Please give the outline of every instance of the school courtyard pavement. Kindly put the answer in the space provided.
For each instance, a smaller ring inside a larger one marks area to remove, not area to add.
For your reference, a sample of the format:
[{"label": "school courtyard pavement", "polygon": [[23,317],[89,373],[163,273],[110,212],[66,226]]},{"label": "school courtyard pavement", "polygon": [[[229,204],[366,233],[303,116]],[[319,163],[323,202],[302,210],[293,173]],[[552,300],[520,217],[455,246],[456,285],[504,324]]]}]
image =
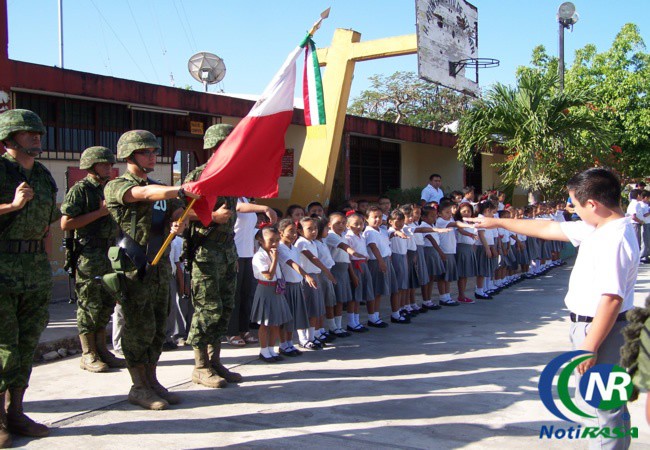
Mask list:
[{"label": "school courtyard pavement", "polygon": [[[337,341],[329,348],[271,365],[258,361],[258,348],[234,349],[224,344],[225,363],[243,374],[245,382],[216,391],[190,383],[193,358],[190,347],[163,353],[159,366],[160,381],[182,396],[183,403],[164,411],[146,411],[125,401],[131,383],[125,370],[95,375],[79,369],[78,355],[35,366],[24,406],[33,418],[51,425],[51,437],[40,439],[17,438],[14,445],[29,448],[65,449],[82,448],[105,449],[202,449],[218,447],[255,448],[316,448],[533,449],[586,448],[586,440],[539,439],[541,426],[570,427],[547,411],[538,397],[537,381],[542,370],[551,359],[570,348],[568,340],[569,319],[563,301],[571,267],[571,263],[538,278],[521,283],[499,294],[494,300],[433,311],[415,318],[411,325],[395,325]],[[64,303],[52,304],[52,323],[43,341],[74,337],[73,307]],[[630,404],[633,425],[640,429],[632,448],[650,448],[650,429],[645,422],[643,402]],[[641,265],[634,302],[641,306],[650,291],[650,265]]]}]

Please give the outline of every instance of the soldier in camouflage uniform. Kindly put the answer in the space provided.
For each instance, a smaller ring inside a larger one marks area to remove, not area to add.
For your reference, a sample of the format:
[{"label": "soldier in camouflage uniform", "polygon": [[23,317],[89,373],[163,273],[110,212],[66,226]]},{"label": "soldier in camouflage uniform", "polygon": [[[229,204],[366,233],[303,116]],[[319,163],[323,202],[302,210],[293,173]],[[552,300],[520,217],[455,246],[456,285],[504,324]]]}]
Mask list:
[{"label": "soldier in camouflage uniform", "polygon": [[0,328],[0,447],[11,446],[11,433],[35,437],[47,436],[50,430],[44,425],[35,422],[23,413],[23,397],[29,382],[35,350],[41,334],[49,320],[48,306],[51,298],[52,282],[51,270],[44,243],[51,223],[60,219],[60,213],[56,205],[57,186],[49,171],[35,159],[41,152],[41,138],[46,131],[41,120],[33,111],[14,109],[0,114],[0,140],[8,151],[0,157],[0,287],[0,317],[2,321]]},{"label": "soldier in camouflage uniform", "polygon": [[118,274],[121,303],[124,311],[125,323],[122,346],[133,384],[128,397],[129,401],[144,408],[159,410],[180,402],[179,397],[165,389],[157,380],[156,369],[165,337],[166,322],[170,306],[169,284],[171,276],[171,268],[169,262],[169,247],[165,252],[161,263],[154,266],[150,264],[168,233],[181,234],[186,224],[174,222],[182,213],[182,203],[176,199],[186,197],[182,188],[161,185],[148,178],[147,174],[153,170],[161,147],[153,133],[142,130],[133,130],[122,134],[117,145],[118,158],[126,159],[127,171],[119,177],[107,183],[104,191],[106,204],[120,231],[119,246],[123,254],[119,259],[122,268]]},{"label": "soldier in camouflage uniform", "polygon": [[[212,216],[212,223],[207,228],[195,219],[191,224],[190,235],[188,239],[189,258],[191,262],[191,279],[192,301],[195,309],[187,342],[194,348],[195,366],[192,375],[192,382],[213,388],[221,388],[227,384],[240,382],[242,378],[240,374],[229,371],[220,361],[221,339],[226,334],[231,313],[233,309],[237,275],[237,256],[234,240],[234,225],[236,218],[235,210],[238,198],[230,197],[218,197]],[[234,128],[226,124],[216,124],[207,129],[204,138],[204,149],[211,149],[214,153]],[[185,182],[197,181],[204,169],[204,165],[197,168],[187,176]]]},{"label": "soldier in camouflage uniform", "polygon": [[87,177],[78,182],[69,190],[61,207],[62,214],[61,227],[64,231],[74,230],[73,262],[76,266],[75,288],[77,295],[77,323],[82,350],[80,367],[91,372],[103,372],[111,368],[126,368],[125,360],[117,358],[106,348],[106,327],[116,304],[113,296],[108,293],[96,279],[112,271],[107,254],[109,247],[114,244],[117,227],[110,215],[104,200],[104,186],[109,181],[111,169],[116,160],[111,150],[105,147],[97,146],[86,149],[82,154],[80,160],[80,169],[89,171]]}]

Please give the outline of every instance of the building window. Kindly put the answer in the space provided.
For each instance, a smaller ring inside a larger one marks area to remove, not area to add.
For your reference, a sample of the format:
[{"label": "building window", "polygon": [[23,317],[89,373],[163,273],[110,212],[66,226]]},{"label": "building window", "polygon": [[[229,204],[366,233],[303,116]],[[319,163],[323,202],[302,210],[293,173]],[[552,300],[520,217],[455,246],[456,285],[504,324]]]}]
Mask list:
[{"label": "building window", "polygon": [[382,141],[378,139],[351,135],[350,140],[350,195],[357,197],[363,196],[376,197],[385,193],[389,190],[401,187],[401,157],[400,144]]}]

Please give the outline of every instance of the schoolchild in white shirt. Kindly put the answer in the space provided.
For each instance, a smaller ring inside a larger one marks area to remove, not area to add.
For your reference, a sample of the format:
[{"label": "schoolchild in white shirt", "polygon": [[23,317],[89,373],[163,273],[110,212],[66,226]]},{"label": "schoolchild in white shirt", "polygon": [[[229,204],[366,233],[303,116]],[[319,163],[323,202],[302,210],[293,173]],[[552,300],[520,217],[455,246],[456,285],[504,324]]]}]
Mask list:
[{"label": "schoolchild in white shirt", "polygon": [[353,301],[349,302],[347,310],[348,312],[348,320],[347,331],[359,333],[366,332],[369,330],[359,322],[359,306],[360,302],[365,301],[368,308],[369,317],[371,313],[370,303],[374,309],[374,292],[372,282],[372,277],[368,265],[368,253],[366,240],[363,236],[363,232],[365,228],[365,220],[363,216],[357,213],[353,213],[347,216],[346,228],[348,229],[345,235],[346,242],[360,257],[353,255],[350,258],[350,275],[353,291]]},{"label": "schoolchild in white shirt", "polygon": [[294,245],[298,235],[296,226],[292,219],[288,218],[280,221],[278,227],[281,240],[278,249],[280,267],[285,277],[286,285],[285,295],[294,319],[284,326],[280,346],[280,354],[293,357],[303,354],[293,344],[293,333],[298,332],[299,342],[302,347],[312,350],[321,349],[309,340],[309,315],[302,288],[303,279],[311,288],[318,288],[317,280],[300,266],[301,257],[299,251]]},{"label": "schoolchild in white shirt", "polygon": [[325,241],[330,251],[335,263],[331,271],[337,281],[334,287],[336,299],[336,303],[334,313],[334,325],[331,325],[330,331],[337,337],[350,337],[350,332],[343,330],[342,319],[343,306],[347,307],[347,312],[354,314],[354,310],[351,277],[355,276],[350,266],[351,257],[355,257],[358,260],[367,260],[366,256],[354,250],[346,241],[344,237],[347,219],[345,215],[341,213],[336,212],[329,215],[329,225],[330,229],[325,239]]},{"label": "schoolchild in white shirt", "polygon": [[[493,262],[493,255],[496,255],[495,242],[495,234],[492,230],[488,230],[481,228],[477,228],[478,239],[475,241],[477,265],[477,274],[475,296],[476,299],[487,300],[494,298],[486,292],[489,285],[489,279],[492,275],[494,271]],[[478,218],[488,217],[491,218],[496,211],[496,205],[489,200],[482,200],[477,206]],[[466,217],[465,222],[471,219]]]},{"label": "schoolchild in white shirt", "polygon": [[[478,240],[478,234],[476,229],[472,228],[456,228],[456,234],[457,244],[455,257],[458,274],[458,296],[457,301],[461,303],[465,303],[469,304],[474,303],[474,300],[466,296],[465,293],[468,279],[477,277],[477,263],[474,243]],[[469,217],[473,217],[474,213],[472,205],[468,202],[463,202],[459,205],[459,209],[455,217],[456,222],[464,222],[464,218]]]},{"label": "schoolchild in white shirt", "polygon": [[[639,261],[639,247],[630,218],[626,218],[620,205],[621,184],[616,175],[606,169],[592,168],[578,174],[569,180],[567,187],[576,212],[582,220],[575,222],[535,221],[480,218],[476,219],[476,225],[485,228],[502,227],[514,232],[551,240],[569,241],[580,248],[570,279],[565,301],[570,312],[571,328],[571,338],[573,349],[591,352],[593,357],[584,360],[576,369],[578,376],[575,384],[579,385],[579,378],[596,364],[619,364],[620,350],[625,341],[621,332],[627,323],[625,313],[633,308],[634,291]],[[617,438],[600,435],[590,443],[590,448],[628,448],[630,444],[630,417],[626,405],[607,410],[597,409],[585,402],[577,390],[576,395],[576,405],[581,411],[595,417],[583,419],[586,426],[621,430],[627,437]]]},{"label": "schoolchild in white shirt", "polygon": [[391,251],[389,237],[386,229],[382,227],[382,212],[378,207],[370,206],[366,212],[366,217],[367,225],[363,233],[368,249],[369,259],[368,263],[373,283],[373,288],[375,297],[372,303],[372,311],[368,302],[368,326],[378,328],[384,328],[389,327],[387,323],[382,321],[380,317],[380,302],[383,295],[390,296],[397,291],[397,281],[391,259]]},{"label": "schoolchild in white shirt", "polygon": [[274,347],[280,336],[280,326],[291,321],[292,317],[288,304],[284,295],[284,282],[281,270],[278,265],[278,254],[277,250],[280,240],[279,230],[272,226],[268,226],[259,230],[255,237],[261,246],[253,258],[253,273],[258,282],[251,311],[251,321],[260,325],[258,333],[260,344],[260,350],[259,359],[271,363],[279,362],[284,358],[275,352]]},{"label": "schoolchild in white shirt", "polygon": [[[413,220],[413,204],[404,205],[399,208],[404,215],[405,219],[405,223],[402,230],[409,238],[407,241],[407,256],[408,288],[406,296],[406,311],[413,316],[417,316],[418,314],[427,312],[428,310],[417,305],[415,297],[416,289],[421,286],[418,276],[418,257],[416,235],[414,232],[416,225]],[[419,237],[422,238],[422,234],[418,233]]]},{"label": "schoolchild in white shirt", "polygon": [[[423,300],[427,299],[426,294],[427,288],[430,281],[429,274],[424,251],[424,234],[416,231],[420,225],[421,219],[422,207],[416,204],[412,205],[412,221],[411,228],[416,246],[417,258],[416,270],[417,282],[420,287]],[[426,312],[430,309],[423,304],[420,308],[420,312]],[[412,294],[412,301],[414,302],[415,293]],[[413,304],[417,306],[417,302]]]},{"label": "schoolchild in white shirt", "polygon": [[[424,239],[424,254],[429,276],[429,282],[423,295],[423,306],[431,310],[435,310],[440,309],[439,301],[432,301],[433,286],[437,280],[444,276],[445,268],[442,258],[444,254],[440,246],[440,232],[451,232],[451,229],[443,228],[435,228],[438,212],[437,208],[425,206],[422,210],[422,218],[419,226],[413,231],[416,233],[423,233]],[[442,292],[438,292],[442,296]]]},{"label": "schoolchild in white shirt", "polygon": [[[324,299],[326,312],[325,317],[325,322],[317,332],[316,337],[319,341],[330,342],[337,338],[333,331],[336,330],[335,315],[335,307],[337,303],[335,288],[335,284],[326,277],[321,277],[321,287]],[[315,242],[318,248],[319,258],[326,268],[331,272],[335,263],[329,248],[324,240],[328,236],[329,230],[329,219],[322,217],[318,217],[318,231],[319,235]],[[338,279],[335,283],[338,284]]]},{"label": "schoolchild in white shirt", "polygon": [[411,315],[407,309],[408,299],[408,269],[407,260],[408,242],[410,239],[404,231],[405,216],[401,211],[396,209],[390,213],[388,220],[389,227],[388,232],[390,241],[391,253],[391,262],[394,268],[397,282],[397,292],[391,294],[391,322],[400,324],[409,323]]},{"label": "schoolchild in white shirt", "polygon": [[[314,277],[320,287],[322,283],[322,278],[325,277],[334,283],[335,280],[331,273],[319,258],[318,245],[314,242],[318,236],[318,226],[317,219],[309,217],[305,217],[299,222],[298,231],[300,236],[296,242],[296,246],[301,254],[301,265],[305,271]],[[325,342],[316,339],[315,330],[322,327],[323,316],[325,315],[325,299],[323,293],[323,289],[318,289],[314,288],[303,281],[303,291],[308,308],[310,324],[309,331],[309,341],[316,346],[325,346]]]}]

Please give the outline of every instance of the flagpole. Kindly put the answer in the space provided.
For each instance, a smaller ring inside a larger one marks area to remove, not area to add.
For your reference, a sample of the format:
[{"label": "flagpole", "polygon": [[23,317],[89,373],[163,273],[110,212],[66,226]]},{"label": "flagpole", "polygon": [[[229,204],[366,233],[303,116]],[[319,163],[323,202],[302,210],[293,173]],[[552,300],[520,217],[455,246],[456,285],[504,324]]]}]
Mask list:
[{"label": "flagpole", "polygon": [[328,18],[330,11],[331,7],[328,7],[327,9],[323,11],[320,15],[320,17],[313,25],[308,34],[311,38],[314,34],[319,28],[321,24],[324,19]]},{"label": "flagpole", "polygon": [[[162,257],[164,252],[171,242],[176,235],[171,232],[167,237],[151,264],[153,266],[157,265]],[[180,225],[187,217],[197,199],[193,198],[190,203],[186,208],[184,212],[177,222]]]}]

